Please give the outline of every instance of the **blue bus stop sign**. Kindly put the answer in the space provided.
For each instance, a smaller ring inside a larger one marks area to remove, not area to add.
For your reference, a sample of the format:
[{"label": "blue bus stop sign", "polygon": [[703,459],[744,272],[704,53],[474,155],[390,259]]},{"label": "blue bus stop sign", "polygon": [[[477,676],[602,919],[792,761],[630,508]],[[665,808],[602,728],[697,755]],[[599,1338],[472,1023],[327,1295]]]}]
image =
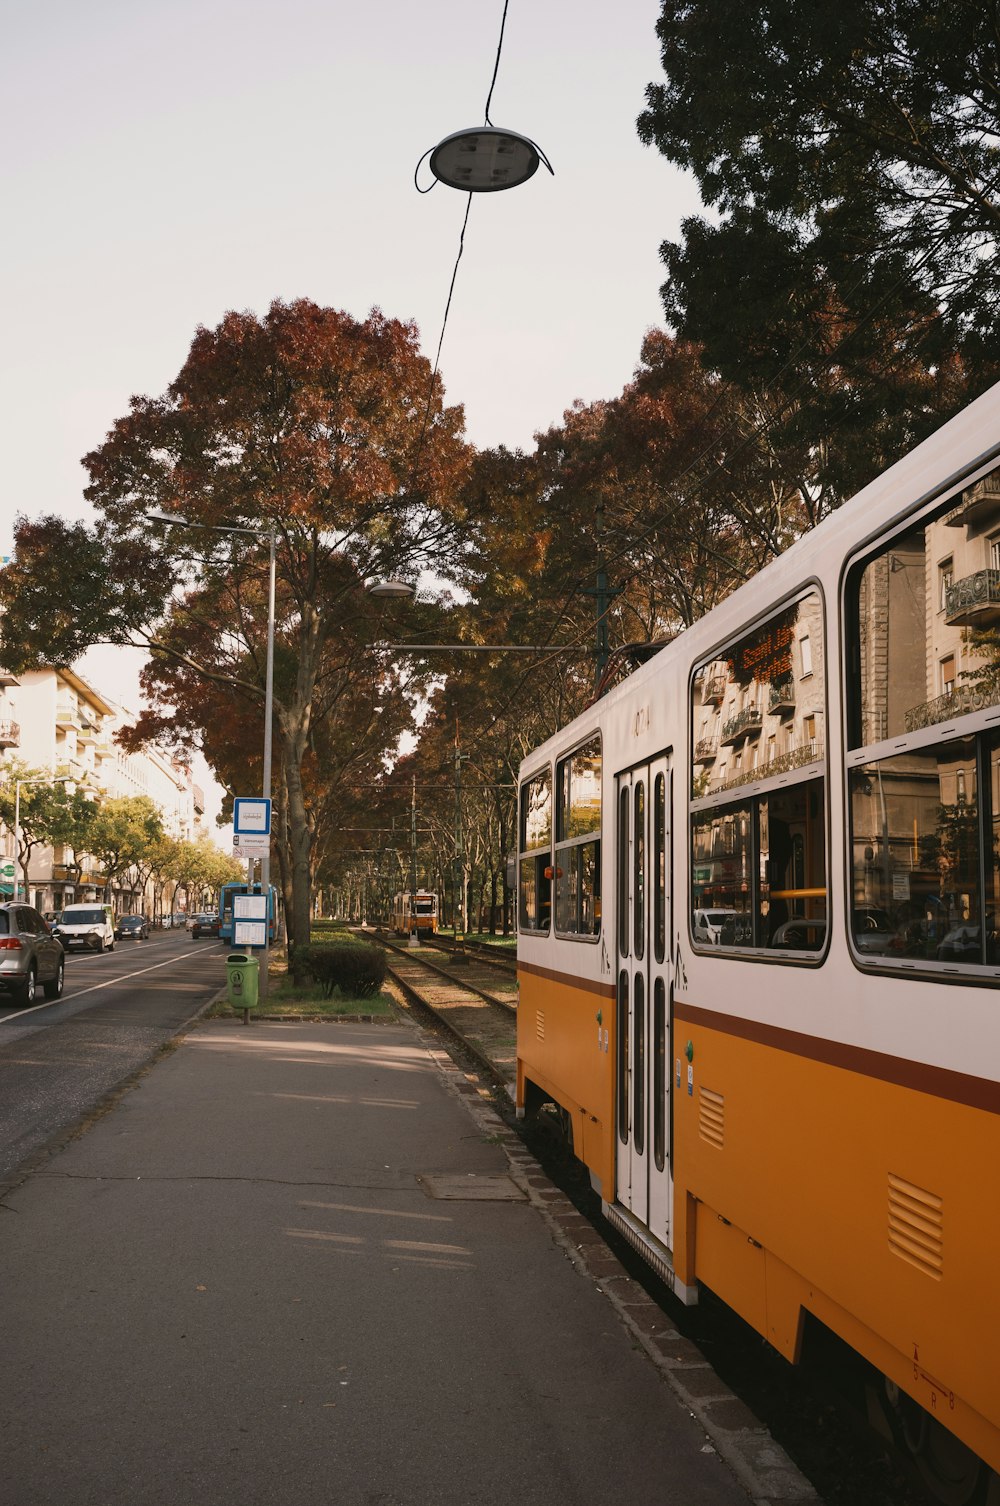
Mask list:
[{"label": "blue bus stop sign", "polygon": [[259,797],[237,797],[234,801],[233,831],[235,836],[270,835],[271,827],[271,800]]}]

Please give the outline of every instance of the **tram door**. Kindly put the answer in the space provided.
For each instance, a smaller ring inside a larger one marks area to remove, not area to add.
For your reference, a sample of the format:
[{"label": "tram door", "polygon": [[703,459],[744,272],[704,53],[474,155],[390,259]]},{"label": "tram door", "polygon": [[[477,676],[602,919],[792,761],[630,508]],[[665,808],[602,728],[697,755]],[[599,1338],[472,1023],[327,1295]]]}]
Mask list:
[{"label": "tram door", "polygon": [[670,890],[670,767],[666,756],[617,776],[617,1036],[616,1079],[617,1201],[643,1223],[667,1249],[671,1248],[670,1107],[670,988],[672,937]]}]

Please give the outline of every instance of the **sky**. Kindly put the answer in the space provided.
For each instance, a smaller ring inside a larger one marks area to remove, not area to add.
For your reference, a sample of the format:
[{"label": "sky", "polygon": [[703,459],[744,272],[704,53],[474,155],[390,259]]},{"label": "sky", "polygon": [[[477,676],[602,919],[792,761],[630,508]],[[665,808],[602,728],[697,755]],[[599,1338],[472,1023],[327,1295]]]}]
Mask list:
[{"label": "sky", "polygon": [[[275,298],[307,297],[362,319],[373,308],[417,324],[425,355],[436,356],[467,196],[439,184],[422,196],[413,183],[418,159],[447,134],[482,124],[500,36],[504,0],[43,0],[1,0],[0,117],[3,127],[6,226],[0,248],[7,299],[0,380],[0,554],[9,554],[14,514],[89,517],[81,457],[100,443],[135,393],[159,395],[179,372],[198,326],[214,327],[230,308],[263,313]],[[647,83],[662,79],[653,0],[510,0],[490,118],[537,141],[554,168],[507,192],[475,196],[440,357],[447,402],[464,404],[467,437],[474,445],[532,448],[533,435],[558,422],[573,402],[614,397],[631,378],[645,330],[662,323],[660,246],[699,205],[695,185],[635,135]],[[81,666],[93,684],[127,704],[135,704],[138,655],[98,649]]]}]

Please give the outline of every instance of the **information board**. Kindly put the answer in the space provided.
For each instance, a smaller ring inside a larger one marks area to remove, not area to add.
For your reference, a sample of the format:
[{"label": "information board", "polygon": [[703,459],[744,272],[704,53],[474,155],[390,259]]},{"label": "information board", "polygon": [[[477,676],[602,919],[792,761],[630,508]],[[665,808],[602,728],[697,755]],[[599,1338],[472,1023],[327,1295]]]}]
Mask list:
[{"label": "information board", "polygon": [[234,943],[238,946],[265,947],[266,943],[266,921],[236,920],[234,917]]},{"label": "information board", "polygon": [[233,911],[235,920],[244,920],[267,921],[267,900],[265,895],[242,895],[236,894],[233,898]]}]

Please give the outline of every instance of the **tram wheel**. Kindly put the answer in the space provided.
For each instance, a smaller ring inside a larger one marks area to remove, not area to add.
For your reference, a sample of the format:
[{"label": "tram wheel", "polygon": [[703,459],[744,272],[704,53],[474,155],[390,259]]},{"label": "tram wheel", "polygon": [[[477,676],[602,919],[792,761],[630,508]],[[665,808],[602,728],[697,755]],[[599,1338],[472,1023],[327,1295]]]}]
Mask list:
[{"label": "tram wheel", "polygon": [[900,1453],[909,1460],[932,1497],[943,1506],[1000,1506],[1000,1480],[972,1450],[888,1378],[882,1377],[873,1400],[888,1423],[894,1441]]}]

